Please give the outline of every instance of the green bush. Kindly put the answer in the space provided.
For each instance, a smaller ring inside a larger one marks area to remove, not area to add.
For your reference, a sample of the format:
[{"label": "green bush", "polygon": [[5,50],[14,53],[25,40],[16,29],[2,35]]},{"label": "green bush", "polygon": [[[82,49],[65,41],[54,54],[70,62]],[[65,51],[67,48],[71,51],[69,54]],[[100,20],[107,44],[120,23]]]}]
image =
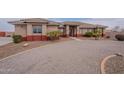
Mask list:
[{"label": "green bush", "polygon": [[93,34],[93,38],[94,36],[96,41],[97,40],[99,39],[101,35],[99,31],[95,31]]},{"label": "green bush", "polygon": [[95,37],[95,40],[101,39],[100,38],[102,35],[102,30],[98,28],[94,30],[96,31],[93,32],[93,37]]},{"label": "green bush", "polygon": [[87,37],[92,37],[93,36],[93,32],[87,32],[83,35]]},{"label": "green bush", "polygon": [[50,41],[51,40],[58,40],[61,34],[61,31],[51,31],[47,33],[47,35]]},{"label": "green bush", "polygon": [[115,38],[119,41],[124,41],[124,35],[122,34],[118,34],[114,36],[116,37]]},{"label": "green bush", "polygon": [[22,42],[22,36],[20,35],[13,35],[13,41],[14,43],[18,43]]}]

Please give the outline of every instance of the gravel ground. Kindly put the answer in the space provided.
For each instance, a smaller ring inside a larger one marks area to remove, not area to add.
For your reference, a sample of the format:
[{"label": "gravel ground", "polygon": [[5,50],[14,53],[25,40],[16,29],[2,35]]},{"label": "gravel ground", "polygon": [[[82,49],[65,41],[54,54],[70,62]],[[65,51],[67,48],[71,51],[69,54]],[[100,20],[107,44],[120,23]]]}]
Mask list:
[{"label": "gravel ground", "polygon": [[100,73],[100,63],[103,58],[109,55],[120,52],[120,53],[124,54],[124,42],[107,40],[85,40],[79,41],[75,40],[71,40],[69,41],[63,42],[50,45],[34,49],[33,49],[22,54],[20,54],[2,61],[0,61],[0,73],[12,73],[25,74],[23,73],[31,74],[29,73],[38,74],[42,73],[49,74],[68,74],[66,73],[73,74],[96,74]]},{"label": "gravel ground", "polygon": [[[27,41],[16,44],[15,43],[11,43],[1,46],[0,47],[0,59],[10,56],[14,54],[16,54],[20,52],[28,50],[34,48],[41,46],[48,45],[46,44],[50,44],[53,43],[51,44],[64,41],[71,40],[68,38],[60,38],[62,39],[53,42],[49,41],[35,41],[27,42]],[[26,43],[30,44],[26,47],[22,46]]]},{"label": "gravel ground", "polygon": [[[37,47],[48,44],[49,43],[51,42],[47,42],[37,41],[39,42],[36,41],[34,42],[22,42],[17,44],[11,43],[7,44],[3,46],[0,46],[0,59],[10,56],[14,54],[16,54],[23,51]],[[24,47],[22,46],[26,43],[30,44],[28,45],[30,46]]]},{"label": "gravel ground", "polygon": [[110,58],[106,61],[105,65],[105,69],[104,67],[106,73],[110,74],[117,73],[123,73],[124,75],[123,71],[124,73],[124,57],[122,56],[115,56]]}]

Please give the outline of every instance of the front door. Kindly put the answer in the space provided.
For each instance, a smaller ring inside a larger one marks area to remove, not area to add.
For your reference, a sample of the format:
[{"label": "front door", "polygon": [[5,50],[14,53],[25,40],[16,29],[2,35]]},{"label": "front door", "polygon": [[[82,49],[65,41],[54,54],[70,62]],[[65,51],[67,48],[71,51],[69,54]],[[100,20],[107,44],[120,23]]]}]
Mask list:
[{"label": "front door", "polygon": [[76,35],[77,37],[77,27],[75,26],[69,26],[69,36],[75,37]]}]

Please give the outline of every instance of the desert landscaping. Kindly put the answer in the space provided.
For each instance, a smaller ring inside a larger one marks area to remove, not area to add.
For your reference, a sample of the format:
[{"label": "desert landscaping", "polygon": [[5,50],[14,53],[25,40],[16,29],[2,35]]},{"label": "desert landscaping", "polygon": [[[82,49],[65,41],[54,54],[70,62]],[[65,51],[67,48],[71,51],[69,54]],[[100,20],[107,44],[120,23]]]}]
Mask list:
[{"label": "desert landscaping", "polygon": [[124,72],[124,31],[118,32],[120,31],[110,30],[106,30],[107,26],[101,25],[92,24],[80,22],[56,22],[45,19],[39,18],[33,18],[29,19],[22,19],[18,21],[12,21],[8,23],[15,25],[15,32],[3,35],[3,31],[0,38],[0,73],[3,74],[101,74],[123,74]]},{"label": "desert landscaping", "polygon": [[[15,54],[20,51],[32,48],[33,47],[42,46],[42,44],[46,46],[42,47],[40,47],[29,50],[11,57],[9,57],[0,61],[0,73],[8,73],[13,74],[15,73],[20,74],[29,73],[38,74],[42,73],[47,74],[88,74],[97,74],[101,73],[100,68],[101,62],[104,57],[117,53],[121,53],[124,54],[124,50],[123,45],[124,47],[124,42],[120,41],[106,40],[81,40],[69,39],[71,40],[66,40],[63,42],[58,42],[53,44],[46,45],[44,44],[48,44],[46,43],[40,42],[40,44],[35,42],[35,44],[33,41],[30,47],[30,48],[27,48],[22,48],[22,46],[24,43],[24,42],[17,45],[15,45],[20,47],[16,50],[16,48],[14,49],[17,51],[12,53]],[[2,53],[0,50],[2,56],[0,57],[3,58],[6,56],[2,55],[6,52]],[[2,51],[2,46],[1,49]]]}]

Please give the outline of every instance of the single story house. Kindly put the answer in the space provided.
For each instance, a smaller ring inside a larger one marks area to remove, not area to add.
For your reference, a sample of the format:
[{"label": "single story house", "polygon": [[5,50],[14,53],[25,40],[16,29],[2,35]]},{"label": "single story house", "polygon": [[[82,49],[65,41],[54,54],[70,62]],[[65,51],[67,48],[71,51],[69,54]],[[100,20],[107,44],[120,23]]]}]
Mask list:
[{"label": "single story house", "polygon": [[70,21],[66,22],[56,22],[41,18],[30,18],[28,19],[22,19],[18,21],[12,21],[8,23],[10,23],[14,25],[15,25],[15,35],[19,35],[23,36],[24,40],[31,41],[43,40],[47,40],[47,32],[51,31],[55,31],[59,30],[62,31],[63,35],[63,36],[67,36],[68,38],[68,36],[75,37],[79,36],[83,34],[87,31],[96,31],[94,30],[98,28],[102,30],[103,33],[104,31],[106,27],[106,26],[91,24],[79,22],[74,22]]}]

